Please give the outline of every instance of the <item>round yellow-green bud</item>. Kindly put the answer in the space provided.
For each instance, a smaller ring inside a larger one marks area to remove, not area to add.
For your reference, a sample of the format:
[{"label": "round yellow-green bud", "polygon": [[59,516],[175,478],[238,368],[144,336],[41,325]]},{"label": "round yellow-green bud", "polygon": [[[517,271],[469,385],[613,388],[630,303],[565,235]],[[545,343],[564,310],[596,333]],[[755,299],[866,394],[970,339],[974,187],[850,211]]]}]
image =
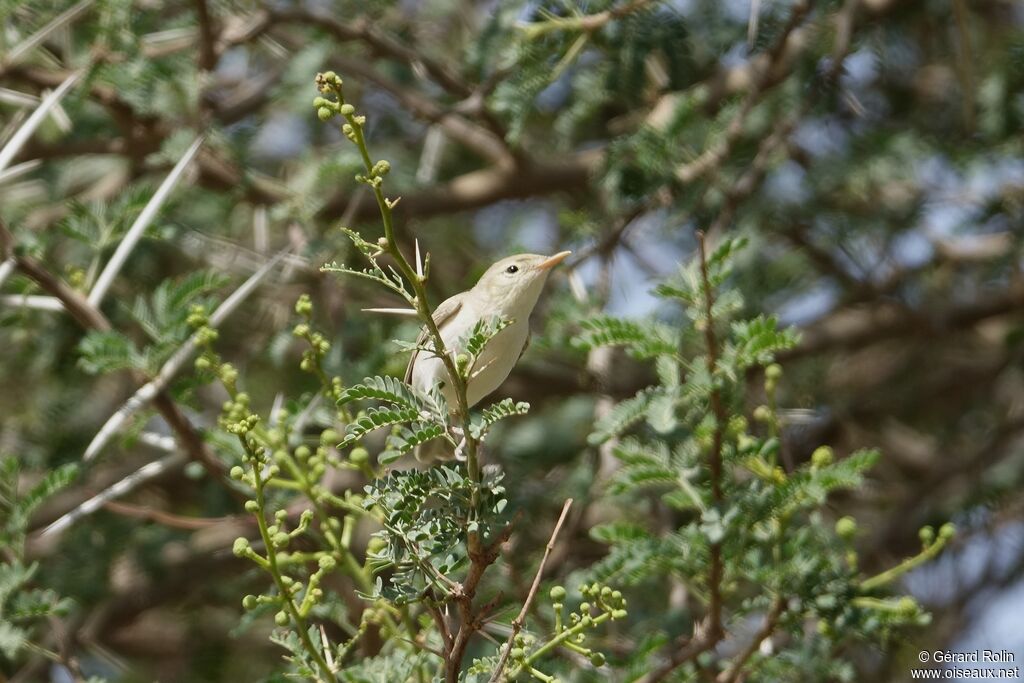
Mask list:
[{"label": "round yellow-green bud", "polygon": [[210,360],[206,356],[201,356],[196,359],[194,365],[197,371],[204,371],[208,370],[211,366]]},{"label": "round yellow-green bud", "polygon": [[924,526],[919,531],[919,538],[924,546],[929,546],[935,541],[935,530],[930,526]]},{"label": "round yellow-green bud", "polygon": [[244,475],[244,469],[240,466],[234,466],[230,469],[229,474],[230,478],[236,480],[241,480]]},{"label": "round yellow-green bud", "polygon": [[337,74],[333,71],[326,71],[321,74],[322,79],[327,82],[332,83],[337,82],[338,78]]},{"label": "round yellow-green bud", "polygon": [[391,169],[390,161],[385,160],[380,160],[375,163],[372,169],[372,174],[375,176],[382,177],[388,174]]},{"label": "round yellow-green bud", "polygon": [[579,608],[581,614],[589,613],[591,609],[591,604],[586,602],[581,603]]},{"label": "round yellow-green bud", "polygon": [[816,468],[822,468],[832,464],[834,460],[834,454],[832,448],[828,446],[821,446],[814,450],[811,457],[812,465]]},{"label": "round yellow-green bud", "polygon": [[326,571],[332,570],[337,564],[335,558],[329,555],[322,555],[318,560],[318,566],[322,569]]},{"label": "round yellow-green bud", "polygon": [[289,617],[287,613],[283,611],[278,611],[275,615],[275,622],[279,627],[284,627],[288,626],[289,622]]},{"label": "round yellow-green bud", "polygon": [[294,327],[293,331],[293,335],[297,337],[307,337],[310,333],[310,326],[304,323],[300,323]]},{"label": "round yellow-green bud", "polygon": [[552,601],[557,602],[564,602],[567,594],[566,589],[560,585],[556,585],[550,589],[549,595]]},{"label": "round yellow-green bud", "polygon": [[259,507],[258,503],[254,500],[247,500],[244,505],[244,509],[248,512],[252,514],[259,512]]},{"label": "round yellow-green bud", "polygon": [[948,541],[954,536],[956,532],[956,528],[954,524],[947,522],[940,527],[939,532],[939,537],[944,540]]},{"label": "round yellow-green bud", "polygon": [[782,367],[778,363],[774,363],[765,368],[765,375],[766,379],[774,381],[778,380],[782,377],[783,371]]},{"label": "round yellow-green bud", "polygon": [[317,115],[320,120],[324,122],[329,121],[333,117],[334,113],[330,108],[326,107],[320,107],[317,111]]},{"label": "round yellow-green bud", "polygon": [[320,96],[318,96],[313,99],[313,107],[317,109],[325,107],[330,106],[330,101]]},{"label": "round yellow-green bud", "polygon": [[899,599],[897,603],[897,610],[900,615],[907,618],[914,616],[919,610],[917,602],[911,596],[904,596]]},{"label": "round yellow-green bud", "polygon": [[380,249],[388,249],[388,242],[387,238],[383,236],[377,239],[377,244]]},{"label": "round yellow-green bud", "polygon": [[618,609],[613,611],[612,611],[611,615],[613,620],[617,620],[622,619],[626,617],[628,613],[625,609]]},{"label": "round yellow-green bud", "polygon": [[354,106],[350,104],[346,103],[341,105],[339,110],[342,115],[347,116],[354,114],[355,110]]},{"label": "round yellow-green bud", "polygon": [[247,610],[251,610],[255,609],[258,605],[258,601],[255,595],[245,595],[242,602],[243,608]]},{"label": "round yellow-green bud", "polygon": [[295,456],[299,459],[304,461],[308,459],[311,455],[311,449],[305,445],[301,445],[296,448],[295,452]]},{"label": "round yellow-green bud", "polygon": [[845,516],[837,520],[835,527],[836,532],[839,537],[845,540],[851,540],[855,535],[857,531],[857,525],[855,519],[850,516]]},{"label": "round yellow-green bud", "polygon": [[349,459],[352,463],[360,465],[369,461],[369,452],[364,448],[360,447],[356,447],[349,453]]},{"label": "round yellow-green bud", "polygon": [[767,422],[771,420],[772,416],[770,408],[765,405],[760,405],[755,408],[753,415],[754,419],[760,422]]},{"label": "round yellow-green bud", "polygon": [[525,650],[522,648],[513,648],[510,653],[510,657],[514,660],[522,660],[525,656]]},{"label": "round yellow-green bud", "polygon": [[300,315],[307,316],[311,314],[313,308],[311,300],[308,294],[302,294],[295,303],[295,312]]},{"label": "round yellow-green bud", "polygon": [[379,552],[385,548],[387,544],[385,540],[379,537],[375,536],[371,537],[367,544],[367,551],[371,553],[375,553]]},{"label": "round yellow-green bud", "polygon": [[590,663],[595,667],[600,667],[604,665],[606,660],[604,655],[599,652],[593,652],[590,656]]},{"label": "round yellow-green bud", "polygon": [[249,542],[245,537],[240,537],[235,539],[232,550],[234,555],[238,557],[242,557],[246,555],[250,548]]},{"label": "round yellow-green bud", "polygon": [[[589,628],[593,623],[593,618],[589,615],[585,615],[581,618],[580,622],[583,628]],[[613,617],[614,619],[614,614]]]},{"label": "round yellow-green bud", "polygon": [[326,429],[321,434],[320,441],[324,444],[335,445],[339,442],[341,437],[337,431],[333,429]]},{"label": "round yellow-green bud", "polygon": [[288,534],[282,531],[280,531],[272,536],[272,542],[276,547],[281,548],[286,547],[290,539]]}]

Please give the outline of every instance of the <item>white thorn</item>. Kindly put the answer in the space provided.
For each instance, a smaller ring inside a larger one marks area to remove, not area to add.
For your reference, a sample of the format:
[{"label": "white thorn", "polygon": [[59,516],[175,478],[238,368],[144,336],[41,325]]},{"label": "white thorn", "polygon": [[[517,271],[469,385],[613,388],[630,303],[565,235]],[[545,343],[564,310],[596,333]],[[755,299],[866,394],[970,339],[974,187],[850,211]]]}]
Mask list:
[{"label": "white thorn", "polygon": [[172,191],[204,141],[204,136],[199,136],[179,160],[131,226],[118,246],[110,260],[99,276],[88,296],[88,301],[93,307],[98,307],[133,249]]},{"label": "white thorn", "polygon": [[49,112],[69,90],[81,75],[77,72],[69,76],[53,91],[46,95],[35,110],[14,134],[0,152],[0,171],[6,169]]}]

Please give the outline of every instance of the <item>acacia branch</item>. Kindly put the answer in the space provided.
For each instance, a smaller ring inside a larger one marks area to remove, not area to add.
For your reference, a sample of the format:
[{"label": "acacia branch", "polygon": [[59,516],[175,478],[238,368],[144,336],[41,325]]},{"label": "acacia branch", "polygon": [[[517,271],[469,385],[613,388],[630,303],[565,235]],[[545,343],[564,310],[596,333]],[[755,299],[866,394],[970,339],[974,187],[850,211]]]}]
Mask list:
[{"label": "acacia branch", "polygon": [[530,589],[522,608],[516,618],[512,622],[512,630],[505,644],[499,661],[492,674],[489,683],[497,683],[500,679],[505,668],[515,639],[521,631],[529,610],[536,596],[543,574],[544,568],[574,499],[569,498],[564,504],[562,510],[546,546]]},{"label": "acacia branch", "polygon": [[[0,254],[12,258],[19,271],[38,284],[40,288],[60,301],[71,316],[86,330],[108,331],[112,329],[110,322],[100,310],[89,303],[85,297],[70,287],[29,256],[15,252],[13,237],[4,223],[0,220]],[[213,478],[223,481],[228,490],[234,490],[226,478],[225,466],[212,452],[191,423],[165,391],[160,391],[154,399],[154,405],[176,435],[181,445],[191,460],[199,462]],[[141,382],[146,379],[136,371],[136,379]]]}]

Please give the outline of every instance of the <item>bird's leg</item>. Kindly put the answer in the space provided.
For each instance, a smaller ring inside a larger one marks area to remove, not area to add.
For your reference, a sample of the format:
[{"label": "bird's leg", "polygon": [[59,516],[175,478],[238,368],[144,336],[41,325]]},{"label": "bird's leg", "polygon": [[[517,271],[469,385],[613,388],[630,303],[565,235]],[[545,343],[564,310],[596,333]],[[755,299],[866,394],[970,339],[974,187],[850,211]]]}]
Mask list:
[{"label": "bird's leg", "polygon": [[467,456],[465,453],[466,439],[463,437],[455,449],[454,453],[454,457],[457,461],[461,462],[465,462],[467,460]]}]

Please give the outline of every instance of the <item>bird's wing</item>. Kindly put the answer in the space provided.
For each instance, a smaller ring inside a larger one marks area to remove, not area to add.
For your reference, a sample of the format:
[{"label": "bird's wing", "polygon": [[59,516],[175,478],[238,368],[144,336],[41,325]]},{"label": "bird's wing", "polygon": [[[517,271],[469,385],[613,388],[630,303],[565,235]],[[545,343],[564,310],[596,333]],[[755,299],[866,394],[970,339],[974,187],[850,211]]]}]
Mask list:
[{"label": "bird's wing", "polygon": [[[439,329],[457,314],[461,308],[466,293],[464,292],[455,295],[445,300],[437,307],[432,315],[433,320]],[[406,371],[404,380],[407,384],[411,384],[414,365],[419,353],[419,349],[414,349]],[[427,341],[429,334],[426,325],[421,330],[416,341],[417,346],[423,345]]]},{"label": "bird's wing", "polygon": [[529,347],[531,343],[532,339],[532,329],[527,335],[526,339],[518,357],[516,362],[518,363]]}]

